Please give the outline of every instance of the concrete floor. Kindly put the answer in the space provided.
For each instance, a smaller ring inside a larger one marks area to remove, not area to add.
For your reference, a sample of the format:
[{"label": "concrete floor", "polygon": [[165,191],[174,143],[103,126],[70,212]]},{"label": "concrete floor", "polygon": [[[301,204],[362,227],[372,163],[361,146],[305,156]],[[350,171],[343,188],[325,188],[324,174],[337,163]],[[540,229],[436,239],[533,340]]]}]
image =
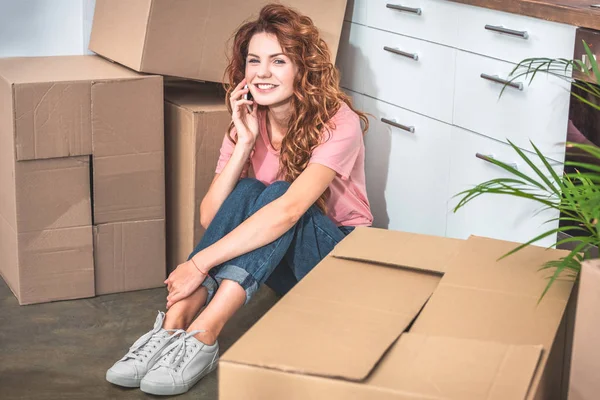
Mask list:
[{"label": "concrete floor", "polygon": [[[25,306],[20,306],[7,285],[0,278],[0,398],[4,400],[21,399],[127,399],[160,398],[144,394],[138,389],[124,389],[105,382],[105,371],[117,360],[123,356],[133,342],[142,334],[151,329],[158,310],[164,310],[166,289],[156,289],[102,296],[86,299]],[[222,353],[226,350],[239,338],[277,301],[277,296],[264,286],[251,301],[227,325],[219,340]],[[180,399],[217,399],[217,372],[206,377],[187,393],[176,397]]]}]

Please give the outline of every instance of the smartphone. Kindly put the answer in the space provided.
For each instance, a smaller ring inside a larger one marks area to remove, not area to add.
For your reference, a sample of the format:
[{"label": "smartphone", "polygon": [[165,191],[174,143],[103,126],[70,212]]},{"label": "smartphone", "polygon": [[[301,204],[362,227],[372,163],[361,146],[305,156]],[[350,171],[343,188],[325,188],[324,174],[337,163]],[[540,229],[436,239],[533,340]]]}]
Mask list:
[{"label": "smartphone", "polygon": [[[249,100],[252,101],[253,99],[253,97],[249,90],[247,93],[243,95],[243,97],[245,100]],[[253,109],[251,105],[247,105],[247,109],[249,113],[252,113]],[[248,85],[245,85],[244,89],[248,89]]]}]

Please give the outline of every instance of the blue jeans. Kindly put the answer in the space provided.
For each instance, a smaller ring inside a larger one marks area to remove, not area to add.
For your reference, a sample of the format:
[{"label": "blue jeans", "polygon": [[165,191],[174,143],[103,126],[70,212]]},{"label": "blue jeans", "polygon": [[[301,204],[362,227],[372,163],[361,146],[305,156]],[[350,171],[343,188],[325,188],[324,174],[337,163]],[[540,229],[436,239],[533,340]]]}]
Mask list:
[{"label": "blue jeans", "polygon": [[[260,284],[265,283],[281,296],[287,293],[293,286],[313,269],[354,227],[338,227],[313,204],[291,229],[273,242],[230,260],[211,269],[208,276],[202,284],[208,291],[207,305],[212,298],[222,280],[227,279],[239,283],[246,291],[246,304],[258,289]],[[268,186],[255,179],[246,178],[240,180],[232,192],[225,200],[205,232],[202,238],[187,260],[192,258],[195,254],[213,244],[225,236],[258,210],[283,195],[291,185],[286,181],[277,181]]]}]

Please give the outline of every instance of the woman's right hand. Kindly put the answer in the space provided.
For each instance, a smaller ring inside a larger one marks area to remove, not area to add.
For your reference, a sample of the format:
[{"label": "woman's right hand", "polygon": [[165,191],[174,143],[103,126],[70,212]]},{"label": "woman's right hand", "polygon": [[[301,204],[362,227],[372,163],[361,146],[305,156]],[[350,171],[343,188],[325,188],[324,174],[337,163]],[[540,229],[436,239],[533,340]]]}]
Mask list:
[{"label": "woman's right hand", "polygon": [[[245,100],[243,96],[250,90],[246,88],[245,89],[246,81],[245,77],[235,88],[230,97],[230,102],[232,109],[232,119],[237,132],[237,144],[253,147],[259,132],[259,127],[257,115],[257,104],[250,100]],[[247,106],[252,106],[252,113],[248,111]]]}]

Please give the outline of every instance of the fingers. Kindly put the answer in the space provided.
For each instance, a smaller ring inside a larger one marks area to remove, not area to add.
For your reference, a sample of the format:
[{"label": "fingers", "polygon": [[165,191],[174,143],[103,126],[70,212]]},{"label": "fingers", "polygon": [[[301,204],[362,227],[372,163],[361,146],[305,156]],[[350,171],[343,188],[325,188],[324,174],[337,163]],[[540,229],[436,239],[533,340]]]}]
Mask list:
[{"label": "fingers", "polygon": [[243,78],[234,89],[234,92],[239,90],[243,88],[246,84],[247,81],[246,78]]},{"label": "fingers", "polygon": [[167,298],[167,303],[166,308],[168,309],[173,305],[184,298],[186,297],[180,292],[178,292],[176,293],[170,294]]},{"label": "fingers", "polygon": [[250,100],[240,99],[235,102],[236,107],[240,107],[245,104],[248,105],[253,105],[254,103],[254,101]]},{"label": "fingers", "polygon": [[248,93],[249,89],[244,87],[246,84],[246,79],[244,78],[236,87],[232,92],[230,96],[231,101],[232,103],[242,95]]}]

